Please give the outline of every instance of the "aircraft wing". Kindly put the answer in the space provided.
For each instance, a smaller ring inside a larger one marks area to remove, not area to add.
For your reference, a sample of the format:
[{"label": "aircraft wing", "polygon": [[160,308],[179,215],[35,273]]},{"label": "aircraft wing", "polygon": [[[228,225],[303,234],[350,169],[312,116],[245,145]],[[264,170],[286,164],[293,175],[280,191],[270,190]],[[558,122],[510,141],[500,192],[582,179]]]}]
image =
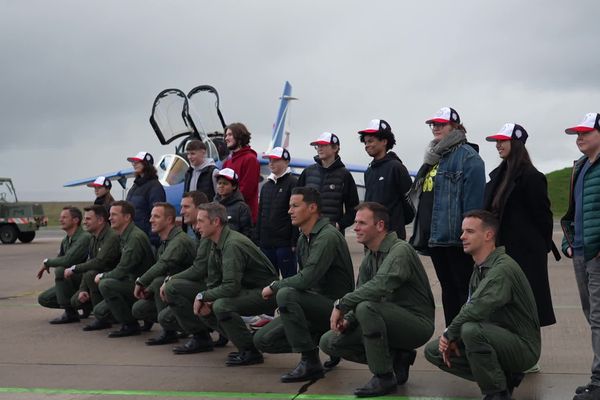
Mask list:
[{"label": "aircraft wing", "polygon": [[115,179],[118,181],[122,178],[127,178],[135,176],[134,170],[131,166],[130,168],[122,169],[117,171],[101,174],[96,175],[92,177],[81,179],[71,181],[64,184],[63,187],[74,187],[78,186],[85,185],[92,182],[99,176],[104,176],[109,179]]}]

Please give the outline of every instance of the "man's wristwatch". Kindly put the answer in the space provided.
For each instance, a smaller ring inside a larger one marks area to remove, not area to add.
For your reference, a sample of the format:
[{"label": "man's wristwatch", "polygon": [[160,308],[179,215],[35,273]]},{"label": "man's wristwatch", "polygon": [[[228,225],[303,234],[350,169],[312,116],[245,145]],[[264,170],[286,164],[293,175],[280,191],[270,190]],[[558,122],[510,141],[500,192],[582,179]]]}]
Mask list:
[{"label": "man's wristwatch", "polygon": [[340,305],[340,299],[337,299],[333,304],[334,308],[339,309],[337,310],[341,310]]},{"label": "man's wristwatch", "polygon": [[47,266],[46,263],[48,262],[48,258],[45,258],[43,261],[43,265],[46,266]]},{"label": "man's wristwatch", "polygon": [[202,292],[200,292],[196,295],[195,300],[199,301],[203,301],[204,296]]},{"label": "man's wristwatch", "polygon": [[145,287],[140,280],[139,276],[137,279],[136,277],[135,284],[140,286],[142,287]]}]

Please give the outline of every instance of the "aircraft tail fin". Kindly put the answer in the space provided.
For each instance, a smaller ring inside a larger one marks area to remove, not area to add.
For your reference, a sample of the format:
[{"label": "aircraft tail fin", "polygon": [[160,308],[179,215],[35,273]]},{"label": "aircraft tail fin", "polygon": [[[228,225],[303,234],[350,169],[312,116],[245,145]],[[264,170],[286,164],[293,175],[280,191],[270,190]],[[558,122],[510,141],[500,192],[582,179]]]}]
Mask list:
[{"label": "aircraft tail fin", "polygon": [[284,87],[276,120],[273,126],[273,132],[270,144],[267,150],[268,151],[275,147],[282,147],[287,148],[289,144],[289,133],[286,128],[287,126],[287,118],[289,111],[289,102],[298,98],[292,97],[292,85],[286,80]]}]

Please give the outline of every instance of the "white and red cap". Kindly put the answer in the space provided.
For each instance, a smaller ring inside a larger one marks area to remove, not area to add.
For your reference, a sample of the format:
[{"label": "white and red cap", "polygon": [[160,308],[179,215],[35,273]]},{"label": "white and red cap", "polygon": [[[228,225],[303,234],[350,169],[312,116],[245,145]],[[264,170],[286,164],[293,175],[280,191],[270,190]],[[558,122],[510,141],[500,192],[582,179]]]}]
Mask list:
[{"label": "white and red cap", "polygon": [[263,154],[262,158],[265,159],[282,159],[288,161],[291,159],[290,154],[288,150],[281,147],[276,147]]},{"label": "white and red cap", "polygon": [[387,133],[391,133],[391,126],[384,120],[378,119],[374,119],[370,121],[370,122],[367,128],[362,130],[358,131],[359,134],[374,134]]},{"label": "white and red cap", "polygon": [[112,185],[111,181],[107,178],[103,176],[100,176],[95,179],[95,181],[87,184],[88,187],[104,187],[108,189],[112,189]]},{"label": "white and red cap", "polygon": [[138,152],[135,156],[127,158],[127,161],[132,162],[144,162],[148,164],[153,165],[154,161],[153,157],[150,153],[141,151],[143,152]]},{"label": "white and red cap", "polygon": [[587,113],[584,118],[583,121],[576,126],[566,129],[564,133],[571,134],[575,134],[589,132],[595,129],[600,131],[600,114],[596,113]]},{"label": "white and red cap", "polygon": [[224,168],[219,171],[217,175],[217,178],[222,177],[232,182],[238,182],[239,179],[238,175],[233,169],[229,168]]},{"label": "white and red cap", "polygon": [[524,145],[528,137],[528,133],[521,125],[513,123],[507,123],[502,126],[499,132],[493,135],[486,137],[486,140],[491,142],[500,140],[501,141],[509,140],[513,139],[516,140],[520,140]]},{"label": "white and red cap", "polygon": [[310,145],[322,145],[335,144],[339,145],[339,140],[338,136],[330,132],[323,132],[319,137],[318,139],[310,143]]},{"label": "white and red cap", "polygon": [[447,107],[443,107],[437,111],[436,114],[426,121],[425,122],[426,124],[437,123],[447,123],[452,122],[460,124],[460,118],[457,112],[453,108]]}]

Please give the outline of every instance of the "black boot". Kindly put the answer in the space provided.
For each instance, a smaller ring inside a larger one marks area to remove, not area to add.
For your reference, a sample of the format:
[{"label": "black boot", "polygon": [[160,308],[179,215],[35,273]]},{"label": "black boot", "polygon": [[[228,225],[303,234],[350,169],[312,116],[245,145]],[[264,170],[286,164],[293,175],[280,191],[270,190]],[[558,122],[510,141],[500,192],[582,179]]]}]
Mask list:
[{"label": "black boot", "polygon": [[204,352],[213,351],[214,347],[212,340],[208,332],[197,334],[193,334],[191,338],[183,345],[179,346],[175,346],[173,349],[173,353],[178,354],[190,354]]},{"label": "black boot", "polygon": [[354,393],[357,397],[369,397],[382,396],[395,391],[397,386],[396,380],[392,372],[387,374],[374,375],[368,383],[362,387],[355,390]]},{"label": "black boot", "polygon": [[485,395],[483,399],[484,400],[511,400],[511,396],[508,391],[509,390],[505,390],[503,391]]},{"label": "black boot", "polygon": [[329,370],[335,367],[340,363],[341,359],[340,357],[334,356],[330,356],[330,359],[326,361],[325,361],[323,365],[325,369]]},{"label": "black boot", "polygon": [[93,310],[93,307],[91,303],[90,302],[86,302],[81,306],[81,310],[80,319],[85,319],[89,317]]},{"label": "black boot", "polygon": [[83,331],[92,331],[105,329],[113,327],[111,323],[105,320],[96,319],[91,322],[91,323],[87,325],[82,328]]},{"label": "black boot", "polygon": [[237,356],[229,357],[227,358],[226,363],[227,366],[243,366],[263,363],[264,359],[261,352],[256,349],[250,349],[248,350],[244,350],[239,352]]},{"label": "black boot", "polygon": [[229,341],[227,337],[219,333],[219,338],[213,342],[214,346],[219,348],[221,347],[225,347]]},{"label": "black boot", "polygon": [[324,377],[324,369],[320,361],[318,353],[318,348],[314,351],[306,352],[302,352],[302,357],[300,361],[294,369],[288,373],[281,376],[281,382],[285,383],[307,381],[319,379]]},{"label": "black boot", "polygon": [[138,335],[142,332],[141,331],[140,327],[137,321],[133,323],[126,323],[122,324],[121,329],[117,331],[110,332],[108,335],[109,338],[127,337],[128,336]]},{"label": "black boot", "polygon": [[64,324],[71,323],[80,322],[79,314],[78,314],[77,310],[74,309],[70,307],[66,308],[64,312],[61,316],[50,321],[48,322],[51,324]]},{"label": "black boot", "polygon": [[409,369],[410,365],[413,365],[416,357],[416,353],[415,349],[410,351],[398,351],[395,356],[393,362],[393,367],[397,382],[398,385],[403,385],[408,380],[409,374]]},{"label": "black boot", "polygon": [[157,337],[146,340],[145,344],[150,346],[157,345],[161,345],[178,342],[178,336],[176,331],[161,330],[161,333]]}]

